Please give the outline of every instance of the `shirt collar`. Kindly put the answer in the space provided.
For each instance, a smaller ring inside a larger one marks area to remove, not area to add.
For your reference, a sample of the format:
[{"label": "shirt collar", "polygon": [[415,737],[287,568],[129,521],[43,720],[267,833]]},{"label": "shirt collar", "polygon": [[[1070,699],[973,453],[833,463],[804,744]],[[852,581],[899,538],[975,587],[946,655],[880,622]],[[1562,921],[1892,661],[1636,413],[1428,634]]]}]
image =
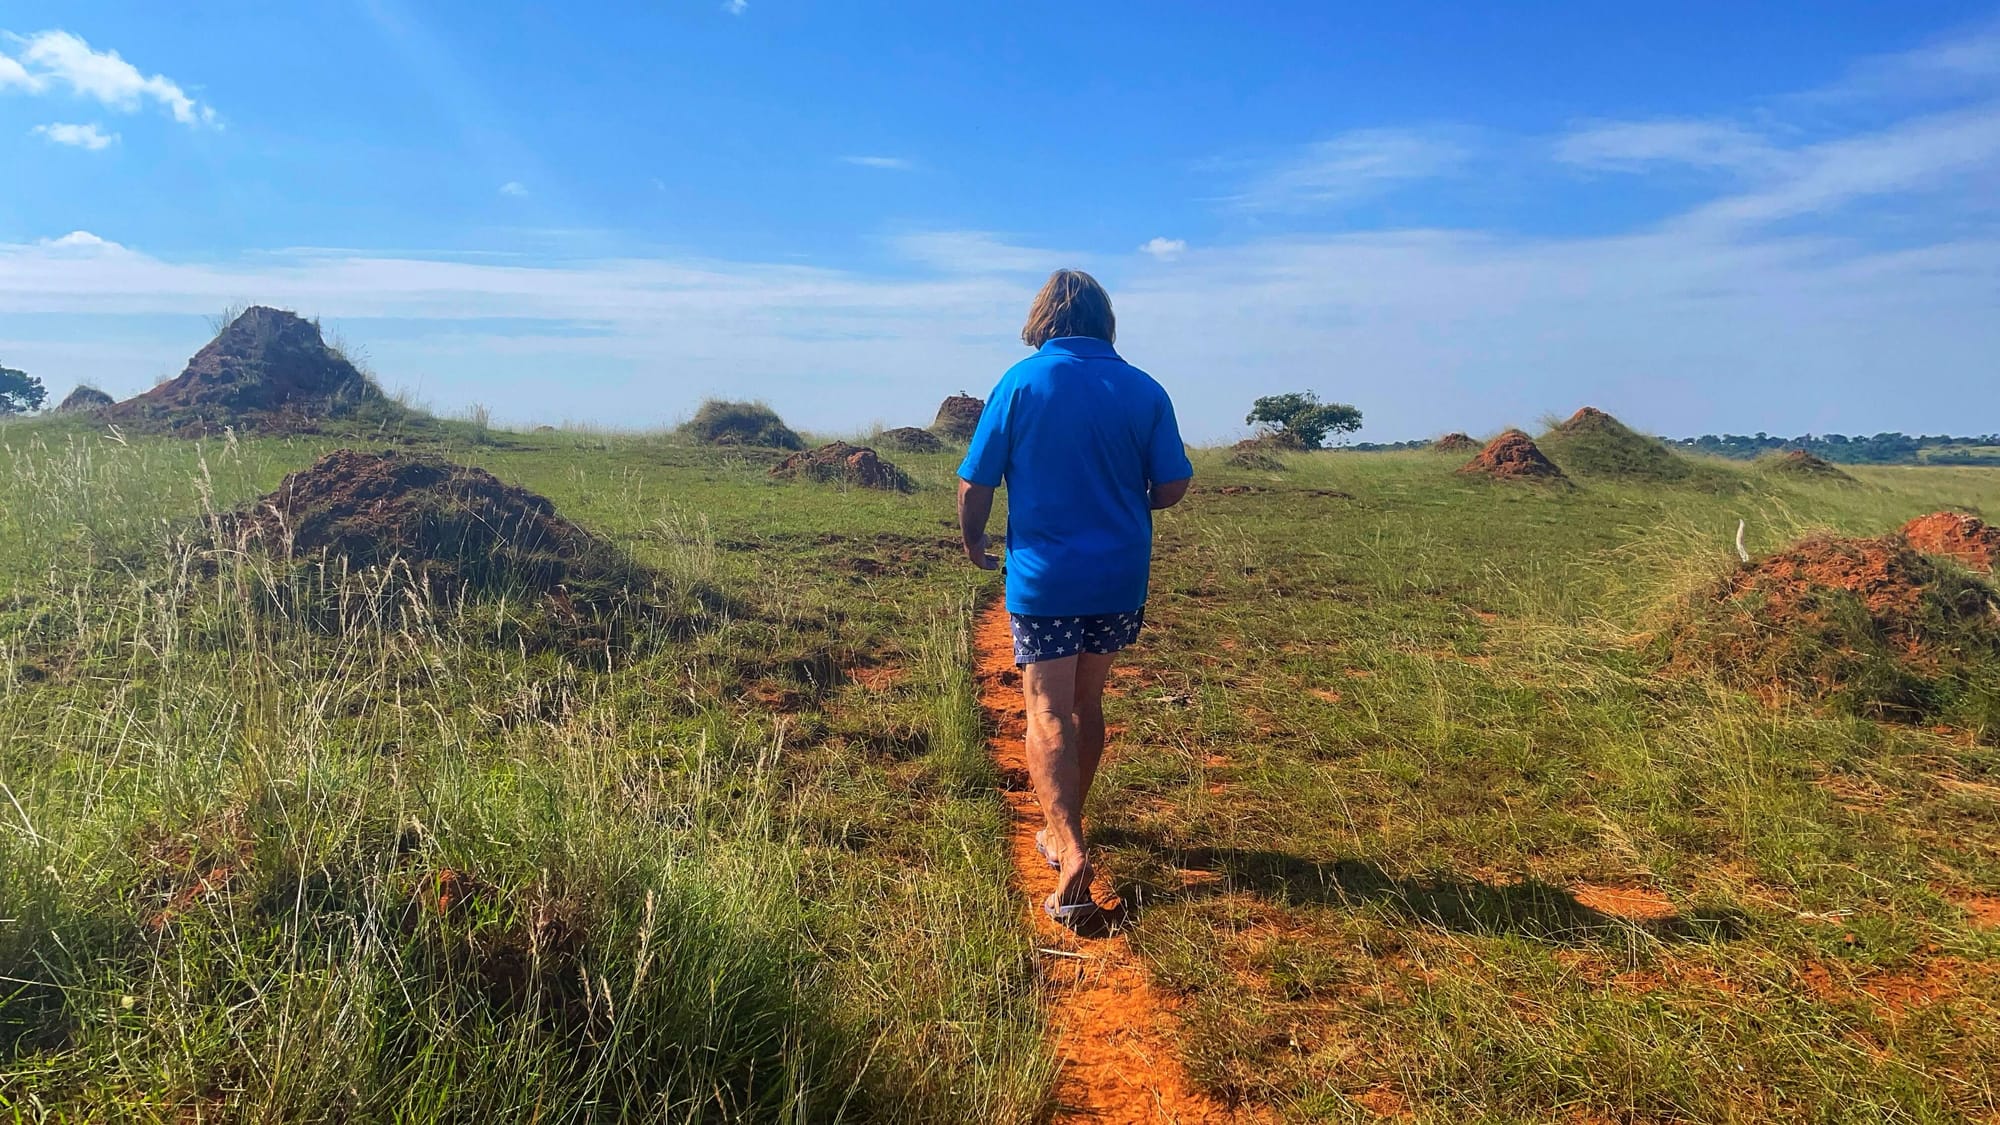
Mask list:
[{"label": "shirt collar", "polygon": [[1098,338],[1085,336],[1069,336],[1053,338],[1045,342],[1038,351],[1042,353],[1057,353],[1077,356],[1117,358],[1117,354],[1112,344]]}]

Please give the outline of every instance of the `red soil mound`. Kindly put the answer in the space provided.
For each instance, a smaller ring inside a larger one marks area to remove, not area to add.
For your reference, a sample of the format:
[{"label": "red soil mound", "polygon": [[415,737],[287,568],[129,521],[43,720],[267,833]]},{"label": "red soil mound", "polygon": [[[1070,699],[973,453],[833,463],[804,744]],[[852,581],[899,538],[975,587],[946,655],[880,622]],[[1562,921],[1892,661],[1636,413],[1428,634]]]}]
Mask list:
[{"label": "red soil mound", "polygon": [[1432,443],[1432,450],[1442,452],[1463,452],[1479,448],[1478,442],[1469,435],[1461,432],[1454,432],[1442,436]]},{"label": "red soil mound", "polygon": [[228,426],[249,429],[308,430],[314,420],[348,413],[363,405],[389,406],[385,396],[345,358],[325,344],[317,325],[290,312],[258,306],[242,313],[190,360],[181,376],[108,409],[105,415],[114,421],[198,430]]},{"label": "red soil mound", "polygon": [[91,412],[111,405],[115,402],[110,395],[94,387],[86,385],[80,385],[67,395],[55,409],[56,413],[68,413]]},{"label": "red soil mound", "polygon": [[964,442],[972,437],[984,408],[984,400],[964,395],[955,395],[944,400],[931,427],[932,431],[949,440]]},{"label": "red soil mound", "polygon": [[771,475],[780,478],[843,482],[866,488],[894,491],[907,491],[912,487],[907,475],[891,463],[881,458],[874,450],[837,441],[815,449],[790,455],[770,470]]},{"label": "red soil mound", "polygon": [[434,595],[462,588],[533,592],[551,597],[564,612],[622,601],[630,586],[643,580],[643,572],[613,548],[558,515],[549,499],[503,482],[482,469],[454,464],[436,457],[395,452],[367,453],[343,448],[286,477],[276,489],[237,517],[234,525],[245,540],[293,557],[324,554],[339,557],[356,567],[380,566],[400,559]]},{"label": "red soil mound", "polygon": [[1899,534],[1871,539],[1811,538],[1735,571],[1692,610],[1670,633],[1674,660],[1684,665],[1716,668],[1728,678],[1762,692],[1794,691],[1810,698],[1832,700],[1859,714],[1908,721],[1951,718],[1982,728],[1991,722],[1990,685],[2000,658],[2000,595],[1984,583],[1944,567],[1913,549]]},{"label": "red soil mound", "polygon": [[1503,479],[1562,481],[1567,479],[1561,470],[1543,454],[1528,435],[1518,430],[1509,430],[1495,438],[1471,461],[1459,469],[1459,473],[1487,475]]},{"label": "red soil mound", "polygon": [[1934,579],[1935,568],[1895,539],[1843,539],[1824,537],[1809,539],[1736,572],[1723,596],[1726,601],[1742,602],[1753,597],[1758,601],[1760,619],[1777,628],[1795,627],[1819,611],[1825,590],[1842,590],[1857,597],[1882,634],[1908,643],[1914,640],[1910,631],[1925,590]]},{"label": "red soil mound", "polygon": [[1769,462],[1771,471],[1788,476],[1814,479],[1852,481],[1852,477],[1835,465],[1803,449],[1793,449],[1780,454]]},{"label": "red soil mound", "polygon": [[1955,512],[1939,512],[1912,520],[1902,528],[1902,534],[1916,550],[1928,554],[1949,556],[1971,568],[1992,571],[2000,555],[2000,529],[1987,525],[1976,517]]},{"label": "red soil mound", "polygon": [[1602,410],[1589,406],[1585,406],[1576,411],[1572,416],[1556,427],[1558,431],[1567,434],[1574,434],[1598,432],[1624,432],[1627,428],[1615,418]]},{"label": "red soil mound", "polygon": [[918,453],[942,452],[946,448],[944,442],[935,434],[928,430],[912,427],[900,427],[884,431],[880,436],[881,443],[895,451]]}]

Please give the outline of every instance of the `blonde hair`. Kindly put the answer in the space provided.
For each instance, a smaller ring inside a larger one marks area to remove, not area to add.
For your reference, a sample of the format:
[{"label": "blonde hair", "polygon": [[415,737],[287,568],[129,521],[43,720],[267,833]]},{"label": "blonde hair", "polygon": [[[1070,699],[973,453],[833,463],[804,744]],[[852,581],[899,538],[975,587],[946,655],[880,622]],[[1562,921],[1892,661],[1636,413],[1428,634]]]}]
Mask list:
[{"label": "blonde hair", "polygon": [[1034,300],[1020,337],[1028,347],[1039,348],[1051,339],[1074,336],[1089,337],[1115,344],[1115,319],[1108,293],[1092,276],[1080,270],[1061,269],[1054,272]]}]

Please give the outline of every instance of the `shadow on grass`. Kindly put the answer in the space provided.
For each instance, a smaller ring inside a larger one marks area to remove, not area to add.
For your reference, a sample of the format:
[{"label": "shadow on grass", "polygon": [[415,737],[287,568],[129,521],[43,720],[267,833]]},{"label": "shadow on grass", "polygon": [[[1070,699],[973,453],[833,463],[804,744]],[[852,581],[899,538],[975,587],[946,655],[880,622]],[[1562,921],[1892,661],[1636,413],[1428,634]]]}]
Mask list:
[{"label": "shadow on grass", "polygon": [[1532,879],[1510,883],[1489,882],[1446,872],[1414,877],[1393,875],[1371,861],[1346,857],[1320,861],[1276,850],[1170,846],[1144,834],[1106,830],[1097,841],[1106,848],[1142,852],[1152,861],[1143,865],[1157,872],[1160,865],[1203,874],[1199,879],[1168,887],[1140,877],[1118,888],[1124,907],[1106,920],[1109,927],[1130,925],[1147,906],[1244,891],[1287,906],[1380,907],[1413,923],[1464,933],[1513,934],[1556,943],[1583,943],[1635,930],[1667,942],[1730,940],[1746,932],[1748,917],[1735,909],[1711,909],[1659,917],[1626,917],[1587,906],[1566,889]]}]

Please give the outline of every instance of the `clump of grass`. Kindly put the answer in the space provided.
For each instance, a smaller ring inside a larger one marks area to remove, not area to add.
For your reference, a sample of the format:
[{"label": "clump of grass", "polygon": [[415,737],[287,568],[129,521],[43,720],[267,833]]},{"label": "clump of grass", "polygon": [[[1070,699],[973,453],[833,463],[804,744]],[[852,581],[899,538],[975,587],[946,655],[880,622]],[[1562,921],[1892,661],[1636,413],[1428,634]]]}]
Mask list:
[{"label": "clump of grass", "polygon": [[683,436],[699,444],[725,446],[752,446],[791,450],[805,449],[805,441],[784,423],[773,409],[761,402],[741,402],[710,399],[702,403],[692,418],[679,428]]}]

